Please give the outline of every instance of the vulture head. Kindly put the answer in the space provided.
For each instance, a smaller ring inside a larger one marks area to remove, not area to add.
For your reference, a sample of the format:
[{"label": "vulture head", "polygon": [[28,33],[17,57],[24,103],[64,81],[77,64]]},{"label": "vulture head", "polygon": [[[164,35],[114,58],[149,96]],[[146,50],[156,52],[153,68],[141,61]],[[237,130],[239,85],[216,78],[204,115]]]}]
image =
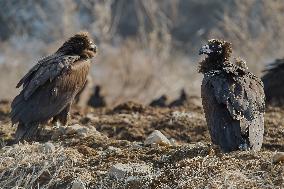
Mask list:
[{"label": "vulture head", "polygon": [[230,56],[232,52],[232,44],[228,42],[222,40],[214,39],[210,39],[207,44],[201,47],[201,48],[199,51],[199,55],[204,54],[206,54],[208,57],[209,58],[225,60],[229,60]]},{"label": "vulture head", "polygon": [[83,58],[90,58],[94,57],[97,51],[97,47],[96,46],[92,40],[88,32],[79,32],[70,38],[59,48],[57,52],[66,54],[67,55],[78,55],[82,57]]}]

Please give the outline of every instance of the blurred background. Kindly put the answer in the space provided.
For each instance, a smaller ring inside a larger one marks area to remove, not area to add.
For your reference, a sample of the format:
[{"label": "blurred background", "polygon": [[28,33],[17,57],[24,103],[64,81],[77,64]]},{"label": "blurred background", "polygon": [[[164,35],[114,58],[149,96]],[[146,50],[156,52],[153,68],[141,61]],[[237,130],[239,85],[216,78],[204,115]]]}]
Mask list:
[{"label": "blurred background", "polygon": [[234,56],[240,57],[247,61],[250,70],[260,77],[266,64],[284,56],[284,0],[278,0],[190,0],[52,0],[0,0],[0,99],[11,99],[19,92],[14,88],[19,79],[41,58],[56,51],[59,46],[68,38],[78,31],[86,30],[94,37],[99,49],[92,68],[93,84],[101,85],[104,96],[109,104],[115,104],[128,100],[134,100],[141,103],[148,103],[154,98],[167,94],[171,99],[179,95],[179,91],[184,88],[189,95],[200,95],[200,88],[202,75],[197,73],[198,63],[203,57],[198,57],[198,51],[202,44],[211,38],[220,38],[232,42]]}]

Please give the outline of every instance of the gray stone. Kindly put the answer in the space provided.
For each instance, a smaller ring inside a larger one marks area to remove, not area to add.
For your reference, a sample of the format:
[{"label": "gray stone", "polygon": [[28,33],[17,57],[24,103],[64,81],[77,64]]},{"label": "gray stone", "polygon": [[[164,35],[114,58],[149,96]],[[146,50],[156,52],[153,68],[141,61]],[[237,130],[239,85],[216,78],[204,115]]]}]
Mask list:
[{"label": "gray stone", "polygon": [[171,146],[171,143],[160,131],[156,130],[154,131],[148,136],[144,142],[145,145],[153,145],[155,144],[167,146]]},{"label": "gray stone", "polygon": [[55,147],[54,144],[51,143],[51,142],[47,142],[45,143],[41,146],[41,150],[46,153],[50,153],[55,151]]},{"label": "gray stone", "polygon": [[110,152],[119,153],[121,153],[122,150],[119,148],[111,146],[109,146],[107,150]]},{"label": "gray stone", "polygon": [[72,134],[86,134],[88,132],[88,128],[80,125],[78,124],[77,124],[70,126],[66,127],[65,134],[69,135]]},{"label": "gray stone", "polygon": [[65,132],[66,135],[70,135],[75,134],[79,136],[80,137],[84,137],[92,135],[98,133],[95,128],[96,127],[90,127],[82,126],[78,124],[77,124],[70,126],[66,127]]},{"label": "gray stone", "polygon": [[127,164],[117,163],[111,167],[109,171],[109,175],[118,179],[122,179],[127,177],[131,175],[132,176],[141,176],[151,174],[152,168],[152,167],[146,164],[131,163]]},{"label": "gray stone", "polygon": [[177,143],[175,139],[172,138],[169,140],[172,146],[177,146]]},{"label": "gray stone", "polygon": [[71,189],[86,189],[85,184],[80,180],[75,180],[74,182],[73,180],[72,187]]}]

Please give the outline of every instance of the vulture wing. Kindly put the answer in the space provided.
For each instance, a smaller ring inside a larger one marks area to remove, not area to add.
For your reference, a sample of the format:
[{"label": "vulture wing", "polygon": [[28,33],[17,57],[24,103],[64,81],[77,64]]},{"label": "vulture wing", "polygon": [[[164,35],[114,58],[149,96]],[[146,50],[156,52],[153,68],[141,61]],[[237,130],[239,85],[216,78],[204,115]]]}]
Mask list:
[{"label": "vulture wing", "polygon": [[235,75],[231,73],[225,73],[222,71],[215,71],[214,75],[213,73],[205,74],[205,77],[212,77],[205,79],[210,82],[214,89],[215,98],[219,104],[224,104],[234,120],[240,120],[244,118],[249,121],[251,121],[256,118],[259,114],[264,112],[265,108],[264,98],[265,98],[262,82],[256,77],[252,74],[248,72],[243,75]]},{"label": "vulture wing", "polygon": [[23,84],[24,99],[26,100],[41,86],[48,81],[50,81],[50,82],[58,76],[63,70],[67,70],[69,69],[71,64],[76,61],[80,59],[80,56],[68,56],[64,55],[60,56],[56,55],[58,56],[51,56],[41,60],[21,79],[17,86],[18,87],[22,86]]}]

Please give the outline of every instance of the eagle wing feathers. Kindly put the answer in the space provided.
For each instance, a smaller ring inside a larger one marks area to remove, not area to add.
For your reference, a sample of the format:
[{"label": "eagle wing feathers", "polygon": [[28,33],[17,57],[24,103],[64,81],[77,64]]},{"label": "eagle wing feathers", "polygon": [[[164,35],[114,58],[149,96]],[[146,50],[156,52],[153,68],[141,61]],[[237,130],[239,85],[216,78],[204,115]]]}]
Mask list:
[{"label": "eagle wing feathers", "polygon": [[17,87],[19,87],[23,84],[24,95],[24,99],[26,100],[37,90],[39,86],[41,86],[48,81],[50,81],[50,82],[55,78],[60,75],[62,71],[67,70],[70,68],[71,64],[80,59],[80,56],[59,56],[55,58],[50,58],[45,61],[44,63],[44,59],[34,66],[27,75],[24,76],[18,84]]}]

